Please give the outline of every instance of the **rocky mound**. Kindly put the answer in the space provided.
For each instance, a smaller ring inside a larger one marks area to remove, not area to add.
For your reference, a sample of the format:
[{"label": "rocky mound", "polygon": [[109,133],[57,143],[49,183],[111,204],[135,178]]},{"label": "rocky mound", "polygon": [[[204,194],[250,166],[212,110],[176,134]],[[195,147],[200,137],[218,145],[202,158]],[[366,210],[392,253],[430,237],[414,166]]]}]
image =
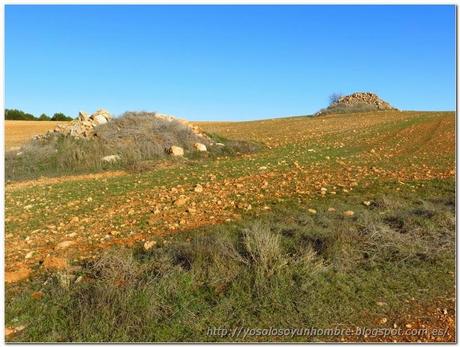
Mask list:
[{"label": "rocky mound", "polygon": [[398,110],[383,100],[374,93],[366,92],[357,92],[350,95],[342,96],[328,107],[319,111],[315,116],[334,113],[345,113],[362,112],[375,111],[394,110]]},{"label": "rocky mound", "polygon": [[[135,113],[125,113],[121,118],[114,118],[107,110],[101,109],[88,116],[87,112],[80,111],[78,118],[67,124],[59,124],[54,130],[50,131],[44,135],[36,135],[33,140],[48,140],[52,137],[61,135],[79,139],[90,139],[96,137],[103,140],[106,144],[110,143],[112,145],[116,142],[133,145],[141,139],[145,142],[141,145],[145,147],[146,143],[150,146],[157,146],[157,152],[161,146],[166,153],[175,156],[180,156],[184,154],[184,149],[180,146],[185,144],[197,151],[207,151],[206,145],[214,145],[213,141],[200,129],[186,120],[177,118],[173,116],[159,113],[147,113],[143,112]],[[110,160],[114,161],[115,156],[110,156]]]}]

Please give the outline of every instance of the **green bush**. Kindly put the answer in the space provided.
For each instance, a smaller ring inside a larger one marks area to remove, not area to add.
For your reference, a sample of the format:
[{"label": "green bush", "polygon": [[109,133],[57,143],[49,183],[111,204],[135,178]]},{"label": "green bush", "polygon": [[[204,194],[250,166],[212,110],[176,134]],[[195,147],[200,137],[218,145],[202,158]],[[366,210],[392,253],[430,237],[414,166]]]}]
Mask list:
[{"label": "green bush", "polygon": [[51,119],[53,121],[70,121],[74,118],[70,117],[69,117],[64,114],[59,112],[54,114]]},{"label": "green bush", "polygon": [[5,120],[38,120],[32,114],[26,113],[23,111],[15,109],[5,109]]}]

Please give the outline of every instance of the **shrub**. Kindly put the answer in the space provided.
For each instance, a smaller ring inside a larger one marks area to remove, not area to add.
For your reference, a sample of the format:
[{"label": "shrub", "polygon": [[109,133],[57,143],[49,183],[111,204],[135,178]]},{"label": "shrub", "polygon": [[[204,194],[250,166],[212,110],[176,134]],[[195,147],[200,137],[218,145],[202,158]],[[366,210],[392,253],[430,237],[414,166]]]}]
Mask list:
[{"label": "shrub", "polygon": [[53,121],[70,121],[74,118],[70,117],[69,117],[62,113],[58,112],[59,113],[55,113],[51,119]]},{"label": "shrub", "polygon": [[340,93],[334,93],[329,96],[329,105],[333,105],[335,103],[339,101],[339,100],[342,96],[342,94]]},{"label": "shrub", "polygon": [[52,119],[44,113],[42,114],[41,114],[39,118],[38,119],[38,120],[43,121],[49,121]]}]

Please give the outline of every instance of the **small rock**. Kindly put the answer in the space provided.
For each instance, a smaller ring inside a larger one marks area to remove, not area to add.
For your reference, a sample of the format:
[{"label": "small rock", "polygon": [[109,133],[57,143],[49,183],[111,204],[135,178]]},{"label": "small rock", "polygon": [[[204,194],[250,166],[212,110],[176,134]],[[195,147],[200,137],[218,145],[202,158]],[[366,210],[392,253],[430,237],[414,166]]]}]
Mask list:
[{"label": "small rock", "polygon": [[184,149],[178,146],[171,146],[167,151],[170,155],[175,156],[183,156],[184,154]]},{"label": "small rock", "polygon": [[387,323],[388,319],[386,317],[382,317],[384,318],[379,319],[379,324],[383,324]]},{"label": "small rock", "polygon": [[74,241],[64,241],[59,243],[58,243],[55,248],[55,250],[63,250],[68,248],[76,244],[76,242]]},{"label": "small rock", "polygon": [[179,206],[177,207],[184,206],[186,204],[187,200],[185,197],[182,197],[180,198],[176,200],[175,199],[174,205]]},{"label": "small rock", "polygon": [[363,201],[363,204],[366,206],[370,206],[371,205],[371,201]]},{"label": "small rock", "polygon": [[263,166],[259,167],[259,170],[267,170],[267,167],[266,166]]},{"label": "small rock", "polygon": [[101,161],[109,163],[114,163],[120,160],[120,156],[118,155],[108,155],[110,156],[106,156],[102,158],[101,157]]},{"label": "small rock", "polygon": [[95,125],[99,125],[107,123],[108,121],[104,116],[99,114],[96,115],[92,114],[93,122]]},{"label": "small rock", "polygon": [[207,147],[204,144],[200,143],[196,143],[193,145],[196,150],[199,151],[203,152],[207,151]]},{"label": "small rock", "polygon": [[25,259],[29,259],[33,257],[31,256],[33,256],[35,252],[33,251],[31,251],[27,253],[25,257]]},{"label": "small rock", "polygon": [[350,217],[354,215],[354,211],[349,210],[344,212],[343,211],[343,215],[346,217]]},{"label": "small rock", "polygon": [[5,330],[5,337],[10,337],[16,332],[14,328],[8,327],[6,327]]},{"label": "small rock", "polygon": [[75,281],[76,284],[81,282],[84,278],[84,275],[80,275]]},{"label": "small rock", "polygon": [[72,217],[70,221],[70,223],[75,223],[79,222],[79,217],[75,216],[76,217]]},{"label": "small rock", "polygon": [[314,209],[310,208],[309,207],[308,212],[312,214],[316,214],[318,212]]},{"label": "small rock", "polygon": [[331,207],[329,207],[328,210],[328,212],[334,212],[337,210],[335,208]]},{"label": "small rock", "polygon": [[149,250],[155,246],[157,242],[153,240],[149,241],[146,241],[143,246],[145,250]]},{"label": "small rock", "polygon": [[203,187],[199,184],[197,184],[194,189],[195,192],[199,193],[203,192]]}]

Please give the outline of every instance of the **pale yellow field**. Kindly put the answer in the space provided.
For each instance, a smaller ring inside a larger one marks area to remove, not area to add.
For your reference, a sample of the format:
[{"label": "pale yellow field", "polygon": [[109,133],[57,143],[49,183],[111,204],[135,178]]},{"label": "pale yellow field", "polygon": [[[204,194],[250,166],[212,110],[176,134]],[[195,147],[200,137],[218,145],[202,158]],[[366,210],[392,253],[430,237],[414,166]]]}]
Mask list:
[{"label": "pale yellow field", "polygon": [[44,121],[20,121],[6,120],[5,123],[5,149],[7,150],[13,147],[20,146],[32,138],[34,135],[46,133],[48,130],[52,130],[59,124],[68,123],[66,122]]}]

